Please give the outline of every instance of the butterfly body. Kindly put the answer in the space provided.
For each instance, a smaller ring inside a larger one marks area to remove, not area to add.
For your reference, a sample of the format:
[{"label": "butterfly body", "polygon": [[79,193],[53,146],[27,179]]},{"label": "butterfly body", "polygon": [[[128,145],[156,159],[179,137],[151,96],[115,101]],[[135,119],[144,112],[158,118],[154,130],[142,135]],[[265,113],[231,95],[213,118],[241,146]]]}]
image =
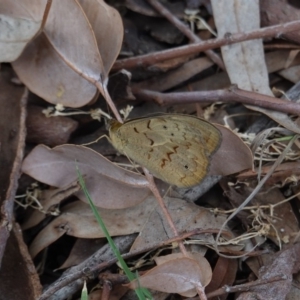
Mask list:
[{"label": "butterfly body", "polygon": [[208,173],[211,157],[219,147],[221,140],[221,133],[214,125],[202,119],[187,115],[182,115],[168,114],[131,120],[122,124],[114,120],[110,123],[109,134],[110,138],[113,145],[120,153],[125,155],[134,161],[145,167],[155,176],[170,184],[180,187],[190,187],[199,184]]}]

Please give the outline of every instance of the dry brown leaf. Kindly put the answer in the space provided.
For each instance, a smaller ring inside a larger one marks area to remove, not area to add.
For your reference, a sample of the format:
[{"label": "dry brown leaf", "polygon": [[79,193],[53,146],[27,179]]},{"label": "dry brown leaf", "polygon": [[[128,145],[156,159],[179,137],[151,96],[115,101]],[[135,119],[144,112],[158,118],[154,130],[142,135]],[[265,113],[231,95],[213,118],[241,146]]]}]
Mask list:
[{"label": "dry brown leaf", "polygon": [[78,122],[71,118],[64,116],[58,116],[54,118],[50,118],[45,116],[43,112],[43,108],[35,105],[28,105],[27,109],[27,113],[26,124],[27,130],[26,141],[30,143],[39,144],[44,144],[51,147],[67,143],[72,133],[76,130],[78,126]]},{"label": "dry brown leaf", "polygon": [[[22,225],[22,229],[25,230],[34,226],[41,222],[49,214],[53,212],[59,212],[58,208],[62,201],[80,190],[81,188],[78,182],[74,182],[76,183],[71,183],[71,185],[67,187],[61,189],[57,188],[38,191],[38,195],[36,197],[39,202],[41,209],[35,209],[27,214],[25,218],[24,217],[25,221]],[[37,204],[34,205],[37,207]]]},{"label": "dry brown leaf", "polygon": [[[248,212],[248,211],[241,212],[240,218],[242,218],[244,222],[250,226],[254,226],[256,232],[260,230],[260,235],[264,235],[273,241],[277,245],[285,245],[293,243],[295,234],[298,232],[298,222],[292,210],[290,203],[286,202],[274,207],[274,205],[285,200],[285,199],[280,190],[274,187],[271,189],[267,187],[255,196],[251,203],[251,206],[255,206],[251,212],[251,219]],[[224,191],[232,203],[237,207],[250,195],[253,190],[254,189],[246,185],[243,185],[238,188],[228,185],[226,188],[224,184],[223,187]],[[268,206],[267,208],[259,209],[261,205]]]},{"label": "dry brown leaf", "polygon": [[[33,149],[23,162],[22,171],[39,181],[50,185],[56,187],[62,188],[67,186],[78,179],[76,169],[76,165],[84,177],[87,188],[96,206],[111,209],[120,209],[136,205],[142,202],[150,193],[148,187],[148,182],[143,176],[119,167],[108,160],[96,152],[86,147],[71,145],[63,145],[51,149],[43,145],[39,145]],[[87,201],[83,192],[80,192],[75,195],[83,201]]]},{"label": "dry brown leaf", "polygon": [[[207,209],[199,206],[193,203],[188,203],[180,199],[174,198],[165,198],[165,202],[168,210],[179,233],[180,232],[187,232],[196,229],[212,229],[219,230],[222,225],[225,221],[225,216],[216,216]],[[173,237],[173,233],[166,221],[160,209],[155,209],[149,214],[145,224],[141,232],[131,247],[131,251],[137,250],[152,246],[158,243]],[[204,243],[214,244],[213,234],[204,234],[197,236]]]},{"label": "dry brown leaf", "polygon": [[[30,252],[33,257],[37,255],[42,250],[54,242],[60,237],[65,234],[81,238],[100,238],[105,236],[99,226],[89,205],[82,202],[78,201],[68,205],[62,209],[62,214],[51,222],[42,230],[38,234],[30,246]],[[111,236],[118,236],[132,234],[140,231],[156,206],[156,202],[153,196],[150,196],[142,203],[133,207],[120,210],[121,209],[98,209],[99,213],[103,220]]]},{"label": "dry brown leaf", "polygon": [[[261,299],[270,299],[279,300],[286,299],[287,295],[290,291],[292,283],[292,274],[299,272],[299,266],[300,244],[298,243],[285,250],[279,252],[275,254],[267,265],[262,266],[259,272],[259,279],[270,279],[270,283],[253,287],[250,292],[244,292],[236,299],[240,300]],[[274,282],[271,281],[272,278],[277,276],[282,276],[282,280]]]},{"label": "dry brown leaf", "polygon": [[[298,1],[280,0],[260,0],[260,6],[261,18],[262,26],[269,26],[274,25],[281,24],[295,20],[299,20],[300,16],[300,11],[299,6],[292,4],[297,4]],[[296,43],[300,43],[300,38],[299,31],[293,31],[282,35],[286,38],[295,42]]]},{"label": "dry brown leaf", "polygon": [[[209,284],[206,288],[205,290],[207,294],[216,290],[226,285],[230,286],[234,283],[236,276],[236,275],[238,268],[238,263],[237,259],[231,259],[220,256],[215,266],[213,271],[212,278]],[[225,294],[218,296],[210,299],[214,300],[224,300],[227,298],[227,294]]]},{"label": "dry brown leaf", "polygon": [[[119,51],[123,35],[123,28],[118,12],[101,1],[86,4],[91,19],[96,29],[97,41],[91,26],[86,16],[78,2],[74,0],[67,0],[63,1],[53,0],[44,31],[37,39],[30,43],[18,60],[13,63],[14,68],[21,80],[35,93],[50,103],[73,107],[80,107],[90,102],[94,97],[97,90],[93,83],[97,83],[101,93],[106,96],[106,89],[108,73]],[[97,42],[100,46],[99,50]]]},{"label": "dry brown leaf", "polygon": [[43,12],[46,2],[38,4],[39,0],[9,1],[11,0],[1,0],[0,7],[0,62],[12,62],[18,58],[28,43],[38,32],[42,24]]},{"label": "dry brown leaf", "polygon": [[118,11],[112,7],[108,5],[102,0],[78,0],[85,13],[93,29],[100,54],[102,59],[104,70],[104,78],[107,79],[109,72],[119,53],[122,45],[123,37],[123,26],[121,17]]},{"label": "dry brown leaf", "polygon": [[166,74],[159,75],[141,82],[132,85],[132,88],[145,89],[157,91],[164,91],[173,88],[183,82],[198,74],[212,66],[213,62],[207,58],[200,58],[194,59],[189,61],[178,68],[170,71]]},{"label": "dry brown leaf", "polygon": [[42,34],[38,37],[27,46],[20,57],[12,65],[17,74],[24,84],[33,92],[48,102],[55,104],[59,103],[69,107],[80,107],[89,102],[95,97],[97,91],[96,87],[70,68],[61,58],[50,45],[45,34]]},{"label": "dry brown leaf", "polygon": [[211,161],[210,169],[208,175],[220,175],[225,176],[240,172],[246,169],[253,169],[253,156],[251,151],[247,145],[231,130],[221,125],[215,124],[222,133],[222,142],[220,147],[214,155]]},{"label": "dry brown leaf", "polygon": [[[286,202],[272,208],[272,214],[269,210],[265,210],[265,214],[262,213],[261,218],[262,220],[271,225],[269,232],[266,232],[267,237],[280,247],[279,240],[282,245],[293,244],[294,242],[294,238],[297,233],[299,229],[298,222],[292,208],[291,203]],[[270,205],[270,209],[272,205],[275,205],[286,199],[282,193],[278,188],[273,188],[268,190],[268,191],[257,194],[255,198],[251,203],[259,206],[262,205]]]},{"label": "dry brown leaf", "polygon": [[[265,61],[262,40],[257,39],[232,45],[221,47],[222,55],[226,69],[232,84],[237,84],[239,88],[246,90],[253,91],[271,96],[273,96],[269,86],[268,74]],[[225,2],[221,1],[213,0],[212,3],[214,14],[214,19],[218,30],[218,34],[221,38],[227,33],[243,32],[258,29],[260,25],[259,12],[259,1],[235,0],[229,0]],[[246,106],[250,109],[264,113],[272,119],[293,132],[300,133],[300,127],[285,113],[272,111],[254,106]]]},{"label": "dry brown leaf", "polygon": [[197,261],[191,258],[183,257],[174,257],[174,258],[152,269],[134,281],[133,281],[127,285],[133,289],[140,286],[168,293],[177,293],[187,297],[194,297],[197,293],[196,288],[201,288],[208,284],[210,280],[209,275],[207,277],[206,272],[211,275],[209,263],[205,264],[205,268],[203,268],[204,257],[201,265],[199,265]]},{"label": "dry brown leaf", "polygon": [[64,269],[77,265],[78,265],[90,257],[97,251],[106,244],[107,244],[107,239],[105,238],[93,239],[81,238],[77,238],[77,239],[67,259],[57,270]]},{"label": "dry brown leaf", "polygon": [[[206,287],[210,282],[212,277],[212,270],[210,265],[206,258],[200,253],[196,252],[188,252],[188,257],[196,261],[197,263],[200,267],[202,271],[201,276],[202,277],[200,281],[202,285],[202,286]],[[168,255],[155,257],[154,259],[156,263],[158,266],[169,261],[175,260],[180,258],[184,258],[185,256],[181,253],[173,253]]]},{"label": "dry brown leaf", "polygon": [[300,66],[298,65],[294,66],[293,66],[279,72],[280,75],[284,78],[290,81],[295,84],[299,82],[300,78]]}]

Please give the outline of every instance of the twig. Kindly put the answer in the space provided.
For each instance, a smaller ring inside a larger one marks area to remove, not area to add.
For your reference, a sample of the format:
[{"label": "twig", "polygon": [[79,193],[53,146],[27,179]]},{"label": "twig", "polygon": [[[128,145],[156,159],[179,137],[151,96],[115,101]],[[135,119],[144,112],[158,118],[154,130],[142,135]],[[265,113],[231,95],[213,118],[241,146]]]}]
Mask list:
[{"label": "twig", "polygon": [[190,55],[202,51],[218,48],[222,46],[232,44],[249,40],[256,39],[271,37],[275,37],[279,38],[283,34],[288,32],[295,31],[300,29],[300,21],[294,21],[283,24],[263,28],[248,32],[231,34],[231,33],[226,34],[223,38],[218,38],[205,41],[189,45],[187,45],[159,52],[155,52],[148,54],[116,61],[112,69],[114,71],[118,70],[123,68],[128,69],[136,67],[143,67],[158,63],[165,60],[174,58],[182,56]]},{"label": "twig", "polygon": [[[194,43],[201,42],[202,40],[195,34],[182,22],[175,16],[157,0],[147,0],[156,10],[182,32],[185,36],[189,38],[190,41]],[[207,50],[203,52],[215,63],[223,70],[225,70],[225,67],[223,62],[219,55],[217,54],[212,50]]]},{"label": "twig", "polygon": [[[174,235],[177,236],[179,235],[176,227],[168,210],[156,186],[153,177],[146,168],[143,168],[143,170],[147,179],[149,183],[149,187],[156,199],[164,215],[165,216],[168,223],[172,230]],[[183,255],[188,257],[188,255],[185,247],[182,241],[179,241],[178,244],[181,251]]]},{"label": "twig", "polygon": [[146,90],[133,90],[134,95],[145,100],[155,100],[159,105],[198,103],[207,103],[224,102],[229,103],[236,102],[260,107],[268,109],[296,115],[300,115],[300,104],[298,103],[286,100],[282,100],[277,98],[261,94],[240,89],[236,87],[231,87],[228,89],[220,90],[187,92],[169,93],[162,93]]},{"label": "twig", "polygon": [[[220,232],[217,234],[216,239],[215,251],[221,256],[229,258],[228,257],[228,256],[221,254],[218,248],[218,242],[222,233],[222,231],[228,223],[231,220],[251,201],[270,177],[278,166],[281,164],[285,157],[288,151],[292,146],[294,144],[295,140],[299,138],[299,134],[295,134],[291,139],[288,144],[284,150],[273,165],[265,176],[258,184],[253,190],[250,194],[245,200],[237,209],[237,210],[230,215],[221,227]],[[243,255],[241,256],[235,256],[231,258],[238,258],[246,256],[247,255]]]},{"label": "twig", "polygon": [[50,10],[50,9],[52,5],[52,0],[47,0],[47,2],[45,8],[43,17],[40,30],[39,33],[43,31],[48,17]]},{"label": "twig", "polygon": [[244,284],[232,286],[225,286],[218,289],[212,292],[207,294],[207,298],[210,298],[218,296],[229,293],[239,292],[243,291],[247,291],[251,290],[251,288],[261,285],[269,284],[275,282],[283,280],[286,280],[284,276],[285,275],[281,276],[276,276],[272,278],[266,279],[259,279],[255,281]]},{"label": "twig", "polygon": [[[87,276],[86,270],[88,270],[89,274],[97,274],[104,269],[106,269],[117,262],[117,258],[113,258],[107,261],[99,263],[96,257],[101,257],[100,261],[103,260],[103,250],[102,248],[99,250],[89,258],[80,264],[79,269],[80,271],[76,272],[76,271],[70,274],[67,269],[67,275],[63,274],[55,283],[51,284],[48,288],[43,294],[39,300],[44,300],[48,299],[48,297],[69,284],[79,279]],[[161,242],[155,244],[138,250],[132,251],[121,256],[126,259],[148,252],[152,250],[157,249],[176,242],[181,241],[194,235],[209,233],[214,234],[218,233],[220,231],[217,229],[196,229],[191,231]],[[250,253],[248,251],[247,256],[258,256],[266,253],[263,251],[254,251]],[[231,235],[228,231],[224,230],[222,234],[230,237]],[[94,266],[90,267],[89,262],[91,258],[93,262]],[[241,254],[241,251],[238,251],[238,254]],[[90,276],[93,278],[97,277],[96,276]],[[100,251],[100,255],[96,254]]]}]

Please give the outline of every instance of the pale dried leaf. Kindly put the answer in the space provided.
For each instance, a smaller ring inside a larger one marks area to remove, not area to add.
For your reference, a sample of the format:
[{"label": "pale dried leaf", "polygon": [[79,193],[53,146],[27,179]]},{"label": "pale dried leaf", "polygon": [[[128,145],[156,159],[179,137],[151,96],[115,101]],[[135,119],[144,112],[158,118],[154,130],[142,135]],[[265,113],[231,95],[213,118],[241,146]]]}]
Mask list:
[{"label": "pale dried leaf", "polygon": [[14,69],[21,80],[30,90],[48,102],[55,104],[62,104],[68,107],[80,107],[91,101],[95,96],[97,91],[96,87],[66,65],[55,50],[50,45],[44,33],[43,33],[29,44],[25,49],[20,57],[12,64]]},{"label": "pale dried leaf", "polygon": [[96,93],[96,89],[92,84],[97,81],[103,83],[106,79],[106,75],[95,37],[90,24],[78,2],[74,0],[68,0],[62,1],[54,0],[51,7],[44,31],[37,41],[29,44],[25,51],[13,65],[15,70],[22,81],[35,93],[49,102],[55,104],[61,103],[65,106],[76,107],[83,106],[92,100]]},{"label": "pale dried leaf", "polygon": [[0,5],[0,61],[13,61],[17,59],[27,44],[38,32],[40,28],[46,4],[46,0],[25,0],[21,1],[1,0]]},{"label": "pale dried leaf", "polygon": [[[269,86],[268,74],[265,62],[262,40],[258,39],[221,47],[224,63],[232,84],[237,84],[239,88],[268,95],[273,96]],[[218,36],[222,37],[227,33],[245,32],[252,30],[259,29],[260,25],[259,10],[259,1],[235,0],[221,1],[213,0],[212,5],[214,13],[214,18],[218,31]],[[264,113],[271,118],[288,129],[300,134],[300,128],[287,114],[260,108],[256,106],[246,106],[250,109]]]},{"label": "pale dried leaf", "polygon": [[[219,230],[225,221],[225,216],[216,216],[207,209],[199,206],[193,203],[188,203],[180,199],[174,198],[165,198],[165,203],[170,214],[177,228],[178,232],[188,232],[194,229],[212,229]],[[142,231],[136,239],[131,248],[132,251],[155,245],[158,243],[173,237],[173,233],[166,221],[160,209],[155,209],[148,217],[147,222],[143,227]],[[214,242],[213,234],[202,234],[198,235],[203,243],[213,244]]]},{"label": "pale dried leaf", "polygon": [[133,289],[139,286],[156,290],[169,293],[177,293],[187,297],[191,297],[196,296],[197,292],[195,288],[203,286],[201,282],[202,277],[202,273],[207,270],[202,270],[195,260],[187,257],[177,258],[178,259],[171,260],[156,267],[151,270],[138,278],[139,279],[132,282],[127,286]]},{"label": "pale dried leaf", "polygon": [[74,0],[67,0],[61,1],[57,0],[53,0],[51,8],[44,31],[50,44],[65,63],[77,72],[86,78],[96,81],[101,81],[101,77],[104,73],[102,60],[98,49],[94,33],[93,32],[91,26],[78,2]]},{"label": "pale dried leaf", "polygon": [[[212,270],[210,265],[206,258],[200,253],[194,252],[188,252],[188,257],[196,261],[199,266],[200,266],[201,270],[203,270],[201,274],[200,273],[201,278],[200,283],[201,281],[202,286],[206,287],[210,282],[212,277]],[[154,258],[157,265],[160,265],[164,263],[173,260],[177,260],[175,259],[186,257],[181,253],[174,253],[167,255],[163,256],[159,256],[155,258]]]},{"label": "pale dried leaf", "polygon": [[109,72],[119,53],[122,45],[123,37],[123,25],[122,20],[118,11],[112,7],[108,5],[102,0],[78,0],[83,9],[93,29],[103,64],[105,77],[107,77]]},{"label": "pale dried leaf", "polygon": [[294,66],[293,66],[279,72],[280,75],[284,78],[294,83],[295,84],[299,82],[300,80],[300,66],[298,65]]},{"label": "pale dried leaf", "polygon": [[36,35],[39,30],[41,26],[42,19],[36,21],[32,19],[27,19],[23,17],[15,16],[11,16],[3,14],[0,6],[0,62],[12,62],[18,58],[29,41]]},{"label": "pale dried leaf", "polygon": [[231,130],[221,125],[215,124],[222,133],[222,142],[220,147],[214,155],[211,161],[210,169],[208,175],[220,175],[225,176],[240,172],[246,169],[253,169],[253,156],[251,151],[249,147]]},{"label": "pale dried leaf", "polygon": [[[105,236],[98,224],[89,205],[82,202],[78,201],[68,205],[62,209],[62,214],[46,226],[35,238],[30,247],[30,252],[32,256],[36,256],[43,249],[57,240],[61,235],[66,234],[81,238],[100,238]],[[153,196],[150,196],[142,203],[133,207],[120,210],[121,209],[98,209],[99,213],[103,220],[111,236],[118,236],[132,234],[140,231],[156,206],[156,201]]]},{"label": "pale dried leaf", "polygon": [[[148,183],[144,176],[138,174],[124,169],[117,166],[96,152],[88,148],[82,146],[66,145],[56,147],[51,149],[41,144],[33,149],[23,162],[22,171],[39,181],[57,187],[62,188],[67,186],[78,179],[76,169],[76,164],[84,178],[88,190],[96,206],[111,209],[115,208],[120,209],[135,205],[142,202],[149,194]],[[83,201],[87,201],[83,192],[80,192],[75,195]]]}]

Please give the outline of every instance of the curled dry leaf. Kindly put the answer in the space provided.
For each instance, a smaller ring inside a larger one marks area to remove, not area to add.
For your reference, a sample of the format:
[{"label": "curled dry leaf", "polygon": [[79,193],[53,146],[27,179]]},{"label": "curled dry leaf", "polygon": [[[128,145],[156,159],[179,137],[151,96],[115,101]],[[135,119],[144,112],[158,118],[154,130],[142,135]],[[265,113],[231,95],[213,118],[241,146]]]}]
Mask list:
[{"label": "curled dry leaf", "polygon": [[102,0],[78,0],[85,13],[93,29],[100,54],[102,59],[104,70],[104,74],[105,78],[108,77],[108,74],[120,51],[122,45],[123,37],[123,25],[121,17],[118,11],[112,7],[108,5]]},{"label": "curled dry leaf", "polygon": [[[62,209],[62,214],[46,226],[35,238],[30,247],[30,252],[33,257],[37,255],[42,250],[54,242],[60,237],[65,234],[81,238],[100,238],[105,236],[99,226],[89,205],[82,202],[78,201],[68,205]],[[141,231],[151,213],[155,208],[156,202],[153,196],[150,196],[142,203],[133,207],[120,210],[121,209],[98,209],[99,213],[103,220],[111,236],[116,236],[127,235]]]},{"label": "curled dry leaf", "polygon": [[[253,91],[271,96],[274,96],[269,87],[269,83],[268,74],[265,61],[262,40],[258,39],[221,47],[222,55],[228,75],[232,84],[237,84],[239,88],[246,90]],[[214,13],[214,18],[218,31],[218,36],[222,37],[227,33],[245,32],[259,28],[260,24],[259,11],[259,1],[250,1],[230,0],[225,2],[221,1],[213,0],[212,5]],[[254,106],[248,106],[248,108],[263,113],[272,119],[293,132],[300,133],[300,126],[293,122],[291,118],[285,113],[276,112]]]},{"label": "curled dry leaf", "polygon": [[[43,12],[43,8],[45,8],[45,3],[38,4],[39,0],[9,1],[11,0],[1,0],[0,7],[0,62],[11,62],[17,59],[28,43],[38,32],[42,24]],[[33,9],[33,7],[37,7],[41,9]]]},{"label": "curled dry leaf", "polygon": [[[188,252],[188,257],[195,260],[202,270],[201,277],[202,277],[200,281],[203,287],[205,287],[210,283],[212,276],[212,270],[210,265],[206,258],[200,253],[196,252]],[[159,256],[155,258],[154,258],[157,265],[162,265],[163,263],[185,257],[182,253],[174,253],[167,255],[163,256]]]},{"label": "curled dry leaf", "polygon": [[194,297],[197,293],[196,288],[204,288],[210,281],[212,272],[209,264],[203,256],[200,260],[200,255],[196,255],[196,260],[194,254],[191,254],[191,257],[185,257],[180,254],[171,254],[167,259],[167,261],[159,265],[130,283],[127,285],[133,289],[140,286],[168,293],[177,293],[186,297]]},{"label": "curled dry leaf", "polygon": [[[67,186],[78,179],[76,169],[76,164],[84,177],[87,188],[96,206],[111,209],[120,209],[135,205],[142,202],[150,193],[147,180],[141,175],[124,169],[117,166],[96,152],[86,147],[81,146],[67,145],[59,146],[51,149],[43,145],[39,145],[33,149],[31,153],[26,157],[23,163],[22,170],[25,173],[39,181],[50,185],[56,187],[62,188]],[[87,201],[83,192],[80,192],[75,195],[83,201]]]},{"label": "curled dry leaf", "polygon": [[[35,93],[47,101],[54,104],[60,104],[71,107],[79,107],[85,105],[93,99],[97,90],[93,83],[97,82],[101,84],[97,86],[103,94],[105,94],[108,72],[118,53],[123,35],[123,28],[117,12],[101,2],[92,6],[94,15],[98,16],[103,22],[96,32],[99,36],[97,40],[90,24],[86,16],[78,2],[74,0],[68,0],[62,1],[54,0],[51,7],[44,31],[37,39],[30,43],[18,60],[13,63],[14,68],[21,80]],[[99,22],[97,18],[91,18],[95,23],[95,27],[99,26]],[[110,27],[114,27],[108,32],[104,33],[101,31]],[[98,49],[97,42],[102,46]],[[112,29],[115,34],[111,34]]]},{"label": "curled dry leaf", "polygon": [[251,151],[249,147],[231,130],[221,125],[215,124],[216,127],[221,131],[222,135],[222,141],[220,147],[214,155],[211,161],[210,169],[208,175],[220,175],[225,176],[240,172],[247,169],[253,169],[253,156]]},{"label": "curled dry leaf", "polygon": [[[220,256],[214,268],[212,278],[209,284],[206,288],[205,290],[207,294],[216,290],[226,285],[229,286],[233,284],[235,280],[237,271],[238,271],[238,260],[236,259],[231,259]],[[225,294],[217,297],[211,298],[214,300],[224,300],[227,298],[227,294]]]}]

